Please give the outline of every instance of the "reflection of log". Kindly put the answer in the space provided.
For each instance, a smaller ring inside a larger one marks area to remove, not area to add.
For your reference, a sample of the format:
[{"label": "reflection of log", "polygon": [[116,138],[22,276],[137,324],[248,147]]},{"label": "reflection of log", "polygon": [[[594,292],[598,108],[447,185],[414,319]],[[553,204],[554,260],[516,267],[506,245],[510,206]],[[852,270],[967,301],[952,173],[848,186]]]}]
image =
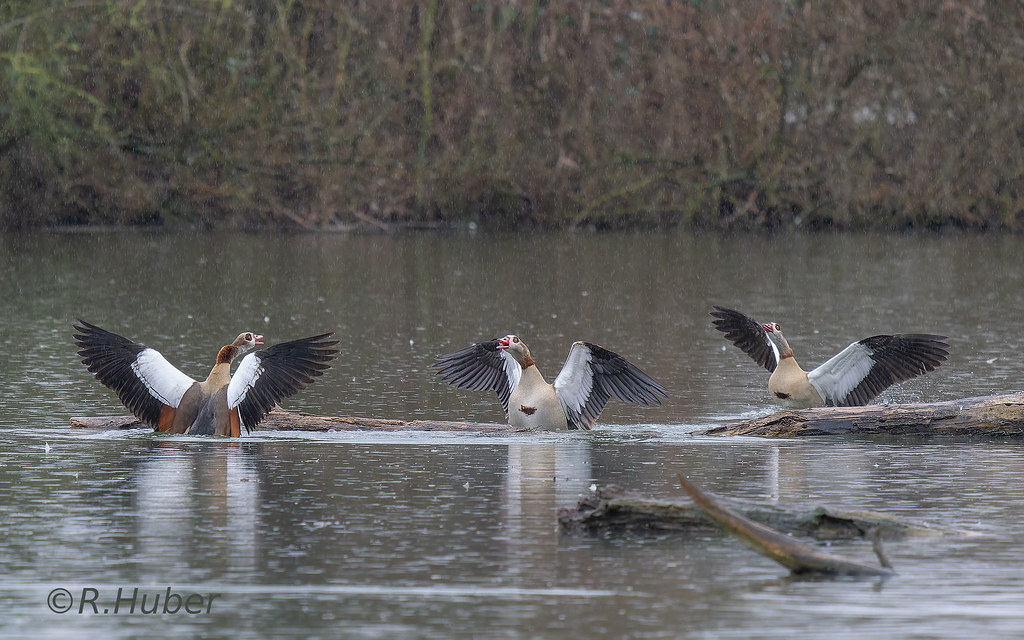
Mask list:
[{"label": "reflection of log", "polygon": [[834,408],[830,407],[796,410],[784,410],[740,423],[712,428],[699,433],[703,435],[749,435],[773,437],[789,437],[813,435],[858,434],[891,435],[932,435],[1009,436],[1024,436],[1024,391],[1007,395],[977,397],[945,402]]},{"label": "reflection of log", "polygon": [[[337,431],[351,431],[362,430],[385,431],[417,430],[424,431],[452,431],[482,433],[512,433],[516,431],[512,426],[490,423],[474,423],[447,421],[414,420],[410,421],[368,418],[342,417],[324,417],[275,409],[260,423],[254,433],[260,430]],[[100,417],[71,417],[71,426],[79,428],[108,429],[125,429],[148,428],[132,416],[104,416]]]},{"label": "reflection of log", "polygon": [[[558,519],[562,529],[573,531],[638,530],[709,531],[713,529],[697,506],[689,499],[662,499],[643,496],[627,492],[616,486],[601,487],[594,496],[581,499],[575,508],[559,508]],[[880,513],[864,511],[837,511],[821,507],[805,510],[720,498],[715,498],[718,502],[750,519],[791,534],[808,536],[823,540],[865,537],[876,531],[882,538],[893,539],[914,536],[933,536],[964,533],[941,530]]]},{"label": "reflection of log", "polygon": [[795,574],[816,574],[858,576],[894,575],[882,552],[876,536],[875,548],[884,566],[880,567],[849,560],[823,552],[815,546],[802,542],[766,525],[751,520],[726,507],[719,501],[702,492],[680,474],[676,474],[683,488],[708,519],[749,547],[783,565]]}]

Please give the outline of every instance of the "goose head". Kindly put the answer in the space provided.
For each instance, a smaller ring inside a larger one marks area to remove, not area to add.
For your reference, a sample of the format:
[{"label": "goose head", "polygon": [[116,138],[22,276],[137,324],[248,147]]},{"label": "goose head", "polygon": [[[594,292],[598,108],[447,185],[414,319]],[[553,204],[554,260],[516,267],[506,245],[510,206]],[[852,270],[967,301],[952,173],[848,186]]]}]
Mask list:
[{"label": "goose head", "polygon": [[506,350],[518,362],[522,365],[527,362],[532,362],[530,352],[527,346],[518,336],[510,334],[498,339],[498,349]]},{"label": "goose head", "polygon": [[262,345],[264,336],[253,332],[243,332],[238,335],[231,345],[237,349],[239,354],[247,352],[258,345]]},{"label": "goose head", "polygon": [[770,322],[762,325],[763,328],[779,347],[779,355],[783,358],[794,355],[792,349],[783,335],[781,325],[775,322]]},{"label": "goose head", "polygon": [[781,325],[775,322],[768,322],[770,323],[763,324],[762,327],[769,335],[776,335],[781,336],[782,332]]}]

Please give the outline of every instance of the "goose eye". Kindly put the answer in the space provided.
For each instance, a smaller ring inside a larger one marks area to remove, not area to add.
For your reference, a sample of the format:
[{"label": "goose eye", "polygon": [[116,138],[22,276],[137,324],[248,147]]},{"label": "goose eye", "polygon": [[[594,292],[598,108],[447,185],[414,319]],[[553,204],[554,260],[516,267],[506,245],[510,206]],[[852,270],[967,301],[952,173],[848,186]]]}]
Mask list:
[{"label": "goose eye", "polygon": [[247,341],[251,341],[253,338],[251,333],[247,333],[245,336],[245,338]]},{"label": "goose eye", "polygon": [[519,342],[519,338],[518,337],[514,337],[513,340],[514,343],[518,343]]},{"label": "goose eye", "polygon": [[781,331],[781,325],[777,323],[775,325],[775,330],[777,331]]}]

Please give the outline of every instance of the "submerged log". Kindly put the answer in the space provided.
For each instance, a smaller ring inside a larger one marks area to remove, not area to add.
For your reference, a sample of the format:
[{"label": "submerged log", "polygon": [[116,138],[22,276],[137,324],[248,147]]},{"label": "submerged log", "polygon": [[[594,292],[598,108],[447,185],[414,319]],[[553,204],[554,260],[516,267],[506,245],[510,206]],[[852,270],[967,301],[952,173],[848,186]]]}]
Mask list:
[{"label": "submerged log", "polygon": [[[709,531],[715,530],[694,502],[685,498],[673,499],[649,497],[626,491],[614,485],[598,488],[594,495],[580,500],[575,507],[558,509],[557,517],[561,528],[566,531],[593,532],[608,530]],[[790,534],[812,537],[819,540],[831,540],[865,538],[876,533],[886,539],[929,536],[966,535],[966,532],[943,530],[882,513],[867,511],[843,511],[822,507],[805,509],[735,500],[717,497],[715,501],[745,517]]]},{"label": "submerged log", "polygon": [[849,407],[829,407],[781,411],[735,424],[716,427],[698,432],[702,435],[745,435],[769,437],[787,437],[848,434],[982,436],[995,437],[1024,436],[1024,391],[1005,395],[975,397],[943,402]]},{"label": "submerged log", "polygon": [[[374,418],[316,416],[311,414],[291,412],[280,409],[274,409],[264,419],[253,432],[257,433],[262,430],[329,431],[357,431],[361,430],[382,431],[448,431],[482,433],[513,433],[517,431],[513,426],[493,423],[479,423],[450,421],[378,419]],[[144,429],[149,428],[132,416],[102,416],[98,417],[72,417],[70,423],[72,428],[109,429]]]},{"label": "submerged log", "polygon": [[875,550],[883,566],[879,567],[850,560],[826,553],[814,546],[791,537],[782,532],[743,516],[703,492],[681,475],[676,474],[685,491],[708,519],[752,549],[772,559],[789,569],[791,573],[804,575],[809,574],[859,576],[889,576],[895,574],[891,566],[880,550],[880,534],[875,536]]}]

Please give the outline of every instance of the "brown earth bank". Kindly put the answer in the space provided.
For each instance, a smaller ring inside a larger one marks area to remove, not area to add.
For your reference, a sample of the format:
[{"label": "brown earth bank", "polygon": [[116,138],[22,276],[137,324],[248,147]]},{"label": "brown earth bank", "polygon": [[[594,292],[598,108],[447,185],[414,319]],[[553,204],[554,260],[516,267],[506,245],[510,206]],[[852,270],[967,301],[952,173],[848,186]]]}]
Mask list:
[{"label": "brown earth bank", "polygon": [[666,0],[417,2],[338,3],[325,0],[145,3],[125,0],[11,0],[0,4],[0,228],[102,224],[242,228],[371,229],[459,225],[619,228],[683,226],[714,229],[837,228],[905,229],[954,227],[1014,230],[1024,229],[1024,6],[1016,2],[847,1],[707,2]]}]

